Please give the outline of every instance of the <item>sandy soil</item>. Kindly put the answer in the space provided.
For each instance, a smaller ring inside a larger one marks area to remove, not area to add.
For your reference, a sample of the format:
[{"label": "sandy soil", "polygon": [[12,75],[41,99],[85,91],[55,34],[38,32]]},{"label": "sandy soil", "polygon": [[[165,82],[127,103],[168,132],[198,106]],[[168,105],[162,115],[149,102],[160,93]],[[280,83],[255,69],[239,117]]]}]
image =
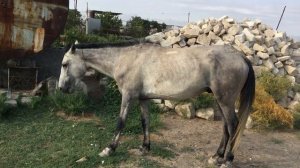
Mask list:
[{"label": "sandy soil", "polygon": [[[151,138],[153,142],[169,142],[172,146],[171,150],[176,153],[176,157],[172,159],[163,159],[158,157],[148,156],[144,156],[148,159],[154,160],[167,167],[190,168],[215,167],[208,165],[207,161],[211,155],[213,155],[217,148],[222,134],[222,121],[207,121],[199,119],[186,120],[176,115],[169,115],[163,115],[162,120],[166,127],[156,133],[152,133]],[[258,132],[254,130],[245,130],[244,135],[241,140],[240,146],[236,154],[234,162],[234,167],[241,168],[300,168],[300,131],[296,132],[280,132],[270,131]]]}]

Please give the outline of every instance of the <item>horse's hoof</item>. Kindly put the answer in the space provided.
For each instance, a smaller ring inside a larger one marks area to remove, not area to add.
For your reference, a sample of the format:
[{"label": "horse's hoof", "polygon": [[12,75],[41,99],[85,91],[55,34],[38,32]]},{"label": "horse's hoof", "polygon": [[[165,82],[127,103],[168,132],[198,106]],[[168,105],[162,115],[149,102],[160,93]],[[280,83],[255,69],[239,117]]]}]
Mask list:
[{"label": "horse's hoof", "polygon": [[209,158],[208,163],[208,164],[213,165],[217,165],[218,164],[217,159],[218,161],[217,157],[216,157],[213,156]]},{"label": "horse's hoof", "polygon": [[112,153],[112,149],[111,149],[108,147],[106,147],[100,154],[99,152],[99,156],[102,157],[106,157],[110,155]]},{"label": "horse's hoof", "polygon": [[213,156],[209,158],[208,163],[208,164],[213,165],[221,165],[224,161],[222,160],[224,159],[218,156]]},{"label": "horse's hoof", "polygon": [[149,153],[151,151],[145,147],[141,146],[140,145],[139,149],[143,156],[144,155],[145,155]]},{"label": "horse's hoof", "polygon": [[233,168],[233,166],[232,162],[227,161],[227,162],[221,165],[220,168]]}]

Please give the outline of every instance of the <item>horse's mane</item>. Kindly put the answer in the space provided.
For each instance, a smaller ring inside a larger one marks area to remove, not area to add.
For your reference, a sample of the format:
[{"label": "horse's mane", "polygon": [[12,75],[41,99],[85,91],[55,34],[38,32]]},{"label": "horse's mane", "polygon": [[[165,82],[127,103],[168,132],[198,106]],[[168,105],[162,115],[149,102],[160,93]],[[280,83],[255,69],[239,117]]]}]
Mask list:
[{"label": "horse's mane", "polygon": [[148,44],[150,43],[142,39],[132,39],[134,40],[129,40],[116,42],[102,43],[84,43],[74,44],[70,44],[65,47],[65,51],[68,51],[72,46],[76,48],[74,49],[95,49],[99,48],[116,47],[126,47],[141,44]]}]

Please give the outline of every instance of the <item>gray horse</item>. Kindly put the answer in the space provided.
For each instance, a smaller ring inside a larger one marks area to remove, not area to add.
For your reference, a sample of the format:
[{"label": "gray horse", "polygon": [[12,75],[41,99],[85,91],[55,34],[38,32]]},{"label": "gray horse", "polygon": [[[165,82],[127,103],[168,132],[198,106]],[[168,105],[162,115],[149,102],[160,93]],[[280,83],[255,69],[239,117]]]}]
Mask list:
[{"label": "gray horse", "polygon": [[[254,72],[250,62],[239,52],[230,46],[204,46],[192,48],[183,48],[179,49],[165,48],[152,44],[143,43],[136,45],[120,46],[82,45],[72,46],[69,51],[64,54],[59,82],[59,88],[65,92],[71,92],[75,86],[85,74],[88,68],[92,68],[114,79],[117,83],[119,90],[122,95],[122,100],[119,118],[117,124],[116,132],[110,145],[103,150],[99,155],[102,157],[110,155],[117,148],[119,141],[121,132],[124,127],[129,108],[133,101],[138,100],[141,108],[141,118],[144,135],[142,147],[142,151],[146,152],[150,150],[149,125],[149,118],[147,102],[151,99],[172,99],[179,100],[186,99],[197,96],[203,92],[208,91],[213,93],[223,117],[223,137],[215,155],[213,155],[208,161],[215,164],[224,164],[221,166],[230,167],[234,158],[234,153],[238,145],[239,140],[250,112],[250,108],[254,99],[255,81]],[[235,102],[240,97],[240,103],[239,112],[235,114]]]}]

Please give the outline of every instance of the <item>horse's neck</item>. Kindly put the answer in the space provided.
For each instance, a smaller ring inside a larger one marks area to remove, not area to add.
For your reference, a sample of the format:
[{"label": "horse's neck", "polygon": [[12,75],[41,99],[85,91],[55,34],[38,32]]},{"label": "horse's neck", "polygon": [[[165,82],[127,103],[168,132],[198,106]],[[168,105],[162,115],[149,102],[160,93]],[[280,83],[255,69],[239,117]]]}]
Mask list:
[{"label": "horse's neck", "polygon": [[87,49],[83,50],[83,54],[85,58],[86,65],[104,74],[113,78],[114,68],[115,61],[116,61],[119,56],[119,50],[116,48],[102,48],[98,49]]}]

